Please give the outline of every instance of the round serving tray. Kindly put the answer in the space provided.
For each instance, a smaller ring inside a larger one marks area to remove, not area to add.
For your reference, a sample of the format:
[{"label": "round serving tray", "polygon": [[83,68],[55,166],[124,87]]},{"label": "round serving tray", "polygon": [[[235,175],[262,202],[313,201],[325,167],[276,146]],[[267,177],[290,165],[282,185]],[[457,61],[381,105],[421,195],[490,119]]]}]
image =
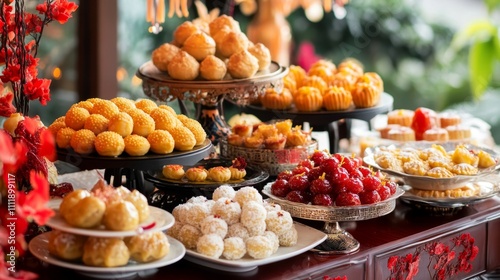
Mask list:
[{"label": "round serving tray", "polygon": [[87,155],[78,154],[72,149],[57,149],[57,155],[59,160],[69,163],[83,170],[88,169],[117,168],[128,168],[145,171],[146,170],[157,169],[166,164],[173,164],[192,165],[204,158],[209,156],[214,152],[214,148],[210,140],[206,139],[201,145],[195,146],[192,150],[183,152],[175,151],[169,154],[162,155],[151,153],[149,153],[143,156],[130,156],[125,153],[116,157],[109,157],[101,156],[96,153],[94,153]]},{"label": "round serving tray", "polygon": [[268,70],[257,72],[253,77],[242,79],[235,79],[229,78],[218,81],[210,81],[199,79],[188,81],[175,80],[166,73],[161,71],[150,61],[149,61],[140,66],[136,74],[143,82],[143,89],[146,95],[154,99],[168,102],[176,99],[185,100],[190,100],[198,104],[211,105],[217,104],[223,95],[238,104],[244,105],[258,97],[266,88],[271,87],[281,88],[283,84],[282,78],[288,73],[288,68],[281,66],[275,62],[272,62]]}]

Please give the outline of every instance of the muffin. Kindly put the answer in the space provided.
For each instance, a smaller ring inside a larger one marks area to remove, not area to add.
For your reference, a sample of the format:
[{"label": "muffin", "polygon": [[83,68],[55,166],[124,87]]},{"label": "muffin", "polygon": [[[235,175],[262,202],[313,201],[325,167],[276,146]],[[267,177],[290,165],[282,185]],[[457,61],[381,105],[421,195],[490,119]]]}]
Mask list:
[{"label": "muffin", "polygon": [[397,124],[403,126],[410,127],[413,119],[414,111],[405,109],[397,109],[399,110],[394,110],[389,112],[387,115],[387,123],[390,124]]},{"label": "muffin", "polygon": [[298,111],[317,111],[321,109],[323,105],[323,97],[319,89],[312,87],[302,87],[298,89],[296,94],[294,98],[295,105]]},{"label": "muffin", "polygon": [[350,92],[345,89],[340,87],[332,86],[325,91],[323,95],[323,101],[324,107],[328,110],[336,111],[343,110],[347,110],[351,106],[352,102],[352,96]]},{"label": "muffin", "polygon": [[282,110],[290,108],[293,100],[292,95],[288,89],[284,88],[282,92],[278,92],[273,88],[268,88],[265,92],[261,99],[261,104],[262,102],[263,107],[270,109]]}]

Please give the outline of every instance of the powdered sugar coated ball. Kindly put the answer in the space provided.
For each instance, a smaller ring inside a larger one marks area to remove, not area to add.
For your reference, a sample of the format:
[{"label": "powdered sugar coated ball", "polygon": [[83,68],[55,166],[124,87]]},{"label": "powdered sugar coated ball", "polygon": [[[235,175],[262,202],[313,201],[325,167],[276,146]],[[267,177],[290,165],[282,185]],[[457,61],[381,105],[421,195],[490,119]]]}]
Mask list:
[{"label": "powdered sugar coated ball", "polygon": [[255,220],[251,222],[247,222],[247,224],[245,224],[245,226],[248,230],[250,236],[254,236],[263,235],[266,229],[266,224],[264,220]]},{"label": "powdered sugar coated ball", "polygon": [[258,190],[252,187],[244,187],[236,191],[235,195],[234,200],[239,203],[242,207],[247,203],[251,201],[258,202],[256,203],[262,204],[262,196],[258,191]]},{"label": "powdered sugar coated ball", "polygon": [[241,213],[241,209],[240,205],[236,202],[231,200],[231,199],[222,197],[224,198],[222,198],[218,199],[213,206],[212,209],[211,213],[215,215],[220,216],[229,225],[239,222]]},{"label": "powdered sugar coated ball", "polygon": [[225,238],[226,235],[228,231],[228,227],[227,223],[223,219],[216,215],[209,215],[202,221],[200,225],[201,227],[201,231],[204,235],[211,234],[216,234],[220,236],[221,238]]},{"label": "powdered sugar coated ball", "polygon": [[212,199],[216,201],[219,199],[224,197],[225,198],[233,199],[235,195],[236,192],[233,187],[232,187],[228,185],[222,185],[215,189],[215,190],[212,195]]},{"label": "powdered sugar coated ball", "polygon": [[187,215],[189,211],[190,207],[194,204],[188,203],[183,203],[185,204],[180,204],[175,207],[172,211],[172,215],[174,216],[175,220],[180,222],[183,224],[185,224],[187,219]]},{"label": "powdered sugar coated ball", "polygon": [[204,196],[200,196],[202,195],[198,196],[192,197],[186,201],[188,202],[186,203],[203,203],[209,200]]},{"label": "powdered sugar coated ball", "polygon": [[263,204],[265,208],[268,212],[271,211],[277,211],[281,210],[281,206],[280,205],[273,202],[269,202],[265,200],[264,199]]},{"label": "powdered sugar coated ball", "polygon": [[202,235],[201,231],[198,228],[188,224],[186,224],[182,226],[183,227],[179,230],[178,237],[180,242],[183,243],[186,248],[192,249],[196,248],[198,241],[198,240]]},{"label": "powdered sugar coated ball", "polygon": [[225,259],[231,260],[235,260],[240,259],[246,254],[246,247],[245,243],[242,238],[238,237],[230,237],[225,239],[224,240],[224,249],[222,255]]},{"label": "powdered sugar coated ball", "polygon": [[274,247],[273,243],[269,238],[262,236],[254,236],[249,238],[245,241],[246,245],[247,252],[252,258],[257,259],[263,259],[268,257],[272,255],[273,253]]},{"label": "powdered sugar coated ball", "polygon": [[282,234],[278,235],[279,241],[280,246],[288,247],[293,246],[297,243],[298,239],[298,235],[297,231],[295,227],[290,228],[292,229],[286,231]]},{"label": "powdered sugar coated ball", "polygon": [[262,236],[269,238],[272,242],[273,244],[273,253],[277,252],[277,249],[278,251],[280,245],[279,243],[279,239],[277,235],[273,232],[268,230],[266,230]]},{"label": "powdered sugar coated ball", "polygon": [[222,238],[218,235],[216,234],[208,234],[201,236],[198,240],[196,248],[197,252],[207,256],[215,258],[219,258],[222,254],[224,250],[224,242]]},{"label": "powdered sugar coated ball", "polygon": [[191,203],[189,210],[186,215],[186,220],[185,222],[192,225],[196,227],[199,227],[201,223],[210,213],[210,212],[207,206],[203,203]]},{"label": "powdered sugar coated ball", "polygon": [[239,237],[243,239],[245,241],[250,235],[248,229],[241,223],[237,223],[230,225],[228,228],[228,232],[226,236],[227,237]]},{"label": "powdered sugar coated ball", "polygon": [[279,211],[271,211],[267,213],[266,221],[267,229],[279,235],[292,228],[293,226],[293,220],[289,212],[281,210]]},{"label": "powdered sugar coated ball", "polygon": [[263,205],[257,202],[253,201],[248,201],[242,208],[240,220],[246,227],[248,223],[249,224],[253,224],[257,221],[265,221],[265,220],[267,216],[267,212]]},{"label": "powdered sugar coated ball", "polygon": [[183,224],[180,222],[176,221],[173,226],[167,229],[167,234],[172,237],[178,239],[179,239],[179,234],[180,230],[184,224]]}]

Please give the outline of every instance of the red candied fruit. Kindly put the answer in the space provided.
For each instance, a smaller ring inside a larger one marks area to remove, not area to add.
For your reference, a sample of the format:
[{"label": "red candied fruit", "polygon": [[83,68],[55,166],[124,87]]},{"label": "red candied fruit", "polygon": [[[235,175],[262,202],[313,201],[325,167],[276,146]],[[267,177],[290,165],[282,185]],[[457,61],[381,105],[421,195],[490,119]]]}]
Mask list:
[{"label": "red candied fruit", "polygon": [[358,166],[358,170],[362,173],[363,177],[363,178],[368,176],[372,174],[372,172],[369,167],[364,166],[360,166],[359,168]]},{"label": "red candied fruit", "polygon": [[323,161],[320,167],[321,167],[324,172],[328,174],[329,173],[334,173],[337,169],[339,166],[339,161],[335,157],[331,157],[324,160]]},{"label": "red candied fruit", "polygon": [[299,174],[307,174],[310,170],[310,169],[304,166],[299,166],[295,167],[292,171],[293,176],[294,175]]},{"label": "red candied fruit", "polygon": [[333,205],[333,201],[329,194],[315,194],[312,200],[312,204],[315,205],[327,206],[331,206]]},{"label": "red candied fruit", "polygon": [[382,185],[381,179],[375,176],[371,175],[369,175],[362,180],[363,186],[364,184],[364,189],[369,190],[378,190]]},{"label": "red candied fruit", "polygon": [[391,195],[394,195],[392,194],[396,193],[396,191],[398,186],[396,182],[392,181],[387,181],[385,184],[390,190]]},{"label": "red candied fruit", "polygon": [[331,192],[332,190],[332,186],[331,186],[329,181],[324,178],[324,176],[323,176],[316,179],[311,182],[310,189],[311,193],[316,194],[327,194]]},{"label": "red candied fruit", "polygon": [[271,186],[271,193],[279,197],[285,197],[290,191],[291,190],[287,181],[283,179],[277,179]]},{"label": "red candied fruit", "polygon": [[310,158],[314,163],[315,166],[320,166],[324,160],[330,157],[329,153],[325,152],[327,151],[322,151],[316,150],[310,157]]},{"label": "red candied fruit", "polygon": [[288,193],[285,198],[289,201],[301,203],[305,203],[305,199],[302,191],[293,190]]},{"label": "red candied fruit", "polygon": [[381,198],[378,192],[374,190],[365,190],[359,194],[359,197],[362,204],[371,204],[376,203],[381,201]]},{"label": "red candied fruit", "polygon": [[297,164],[297,166],[303,166],[309,168],[307,169],[312,169],[314,166],[314,162],[308,159],[306,159],[302,161]]},{"label": "red candied fruit", "polygon": [[293,175],[288,182],[289,187],[293,190],[303,191],[307,189],[309,184],[309,181],[307,175],[303,174],[295,174],[297,175]]},{"label": "red candied fruit", "polygon": [[336,198],[335,203],[338,206],[349,206],[360,205],[361,203],[359,196],[356,194],[355,194],[348,192],[342,192],[341,194],[340,192]]},{"label": "red candied fruit", "polygon": [[310,170],[308,174],[307,175],[310,182],[311,180],[311,182],[316,179],[323,175],[324,172],[323,172],[322,168],[318,167],[314,167],[314,168]]},{"label": "red candied fruit", "polygon": [[363,191],[364,190],[364,186],[362,180],[358,178],[352,178],[348,180],[344,183],[344,185],[345,187],[347,192],[351,192],[352,193],[357,194]]},{"label": "red candied fruit", "polygon": [[381,186],[377,191],[379,194],[381,198],[381,200],[385,200],[389,198],[391,195],[391,193],[389,187],[385,186]]},{"label": "red candied fruit", "polygon": [[293,173],[289,170],[285,170],[287,171],[283,171],[278,174],[277,179],[280,180],[278,179],[283,179],[287,181],[293,176]]}]

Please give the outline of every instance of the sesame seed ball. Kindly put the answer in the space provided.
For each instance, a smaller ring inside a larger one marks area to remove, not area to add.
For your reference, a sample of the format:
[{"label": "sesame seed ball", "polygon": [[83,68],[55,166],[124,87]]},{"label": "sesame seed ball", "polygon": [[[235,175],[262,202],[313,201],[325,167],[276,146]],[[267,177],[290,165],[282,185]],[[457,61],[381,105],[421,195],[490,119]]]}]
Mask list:
[{"label": "sesame seed ball", "polygon": [[279,241],[280,246],[288,247],[293,246],[297,243],[298,239],[298,233],[295,227],[292,227],[290,230],[286,231],[282,234],[278,235]]},{"label": "sesame seed ball", "polygon": [[155,129],[155,123],[152,117],[149,115],[140,110],[136,110],[132,112],[129,112],[133,120],[133,129],[132,133],[135,134],[145,137],[148,137]]},{"label": "sesame seed ball", "polygon": [[208,215],[200,224],[200,228],[202,233],[205,234],[214,234],[218,235],[222,238],[225,238],[226,235],[228,230],[228,224],[220,217],[216,215]]},{"label": "sesame seed ball", "polygon": [[88,101],[92,103],[95,104],[105,99],[97,98],[90,98],[85,101]]},{"label": "sesame seed ball", "polygon": [[262,196],[258,191],[258,190],[254,188],[249,186],[250,187],[243,187],[236,191],[234,199],[236,201],[243,207],[247,202],[253,201],[262,204]]},{"label": "sesame seed ball", "polygon": [[136,109],[137,108],[149,114],[152,110],[158,107],[156,103],[153,101],[149,99],[140,99],[135,102]]},{"label": "sesame seed ball", "polygon": [[233,199],[235,195],[236,191],[235,192],[234,188],[229,185],[222,185],[217,188],[214,191],[212,195],[212,199],[216,201],[219,199],[225,197],[223,198]]},{"label": "sesame seed ball", "polygon": [[60,116],[62,117],[58,117],[55,121],[54,119],[54,123],[57,122],[65,122],[65,116]]},{"label": "sesame seed ball", "polygon": [[167,229],[166,233],[170,236],[176,239],[179,239],[179,234],[180,230],[184,224],[180,223],[181,222],[176,221],[173,226]]},{"label": "sesame seed ball", "polygon": [[56,143],[58,147],[64,149],[69,148],[71,147],[70,142],[72,137],[75,132],[75,130],[69,127],[65,127],[58,130],[56,138]]},{"label": "sesame seed ball", "polygon": [[250,235],[247,228],[241,223],[238,222],[238,223],[233,224],[228,226],[228,231],[226,237],[237,237],[241,238],[245,241]]},{"label": "sesame seed ball", "polygon": [[142,156],[146,154],[149,150],[150,148],[150,144],[146,138],[138,135],[133,134],[125,137],[124,140],[125,147],[124,149],[126,153],[132,156]]},{"label": "sesame seed ball", "polygon": [[245,243],[242,238],[238,237],[230,237],[225,239],[224,240],[224,249],[222,255],[225,259],[231,260],[235,260],[240,259],[246,254],[246,247]]},{"label": "sesame seed ball", "polygon": [[164,130],[155,130],[147,136],[147,139],[151,146],[150,148],[152,152],[159,154],[167,154],[172,152],[174,148],[175,144],[174,139],[170,133],[168,131]]},{"label": "sesame seed ball", "polygon": [[176,126],[176,127],[169,129],[168,130],[173,137],[173,138],[175,142],[175,149],[181,151],[187,151],[192,150],[196,143],[196,140],[193,134],[189,129],[184,126]]},{"label": "sesame seed ball", "polygon": [[283,234],[286,231],[290,230],[293,226],[293,220],[289,212],[281,210],[279,211],[273,211],[267,212],[266,222],[267,228],[267,230],[269,230],[279,235]]},{"label": "sesame seed ball", "polygon": [[93,131],[95,135],[97,135],[102,132],[107,131],[109,123],[109,120],[103,116],[99,114],[91,114],[87,119],[84,124],[84,128]]},{"label": "sesame seed ball", "polygon": [[206,132],[200,123],[196,120],[190,118],[184,115],[177,115],[177,117],[182,123],[185,126],[192,132],[195,137],[196,143],[195,145],[200,145],[206,140],[207,136]]},{"label": "sesame seed ball", "polygon": [[168,110],[160,108],[156,108],[151,111],[150,115],[153,119],[155,122],[155,129],[159,129],[168,130],[177,126],[176,116],[169,112]]},{"label": "sesame seed ball", "polygon": [[183,225],[178,234],[179,240],[186,248],[191,249],[196,249],[199,238],[202,236],[201,230],[196,227],[189,224],[184,224],[186,225]]},{"label": "sesame seed ball", "polygon": [[115,115],[119,113],[120,112],[118,107],[112,102],[108,100],[101,100],[97,102],[95,102],[93,107],[91,111],[92,114],[100,114],[104,116],[105,118],[110,119]]},{"label": "sesame seed ball", "polygon": [[276,253],[279,248],[280,245],[279,242],[278,234],[277,236],[274,232],[266,230],[262,236],[267,237],[273,244],[273,253]]},{"label": "sesame seed ball", "polygon": [[263,259],[268,257],[272,255],[274,250],[273,243],[269,238],[262,236],[252,236],[247,239],[245,243],[246,243],[246,247],[247,251],[248,254],[255,259]]},{"label": "sesame seed ball", "polygon": [[210,212],[208,208],[205,204],[193,204],[190,208],[186,215],[186,223],[194,226],[199,228],[203,220],[209,215],[210,215]]},{"label": "sesame seed ball", "polygon": [[198,253],[211,257],[215,258],[219,258],[222,254],[224,250],[224,244],[223,239],[219,236],[215,234],[208,234],[201,236],[198,241],[196,248]]},{"label": "sesame seed ball", "polygon": [[108,129],[109,131],[113,131],[117,133],[123,137],[125,137],[131,134],[133,130],[133,124],[134,126],[133,120],[131,116],[124,112],[120,112],[111,117],[110,119]]},{"label": "sesame seed ball", "polygon": [[110,101],[114,103],[119,109],[121,111],[126,112],[132,109],[135,109],[136,107],[135,102],[127,98],[123,97],[116,97],[110,100]]},{"label": "sesame seed ball", "polygon": [[68,110],[65,116],[65,122],[66,126],[76,130],[83,128],[85,122],[90,115],[89,111],[83,108],[79,107],[73,107]]},{"label": "sesame seed ball", "polygon": [[219,198],[214,204],[212,208],[212,213],[219,216],[224,220],[225,220],[228,225],[231,225],[239,222],[240,220],[241,213],[241,209],[240,205],[236,202],[235,202],[228,198]]},{"label": "sesame seed ball", "polygon": [[76,131],[72,136],[70,142],[70,144],[74,151],[80,154],[89,154],[93,152],[94,150],[94,142],[96,137],[94,133],[91,131],[87,129],[83,129]]},{"label": "sesame seed ball", "polygon": [[81,101],[77,103],[72,105],[71,107],[78,107],[83,108],[90,112],[92,109],[94,105],[92,102],[88,101]]},{"label": "sesame seed ball", "polygon": [[66,127],[66,126],[65,122],[61,121],[57,121],[59,122],[54,122],[50,125],[49,125],[48,129],[55,138],[57,136],[57,132],[62,128]]},{"label": "sesame seed ball", "polygon": [[95,148],[99,155],[104,156],[117,156],[121,154],[124,150],[125,145],[124,142],[123,137],[116,133],[111,131],[106,131],[97,135],[95,142]]},{"label": "sesame seed ball", "polygon": [[171,113],[172,113],[175,117],[177,114],[174,109],[170,106],[165,104],[161,104],[163,105],[159,105],[158,107],[164,109],[165,109]]}]

